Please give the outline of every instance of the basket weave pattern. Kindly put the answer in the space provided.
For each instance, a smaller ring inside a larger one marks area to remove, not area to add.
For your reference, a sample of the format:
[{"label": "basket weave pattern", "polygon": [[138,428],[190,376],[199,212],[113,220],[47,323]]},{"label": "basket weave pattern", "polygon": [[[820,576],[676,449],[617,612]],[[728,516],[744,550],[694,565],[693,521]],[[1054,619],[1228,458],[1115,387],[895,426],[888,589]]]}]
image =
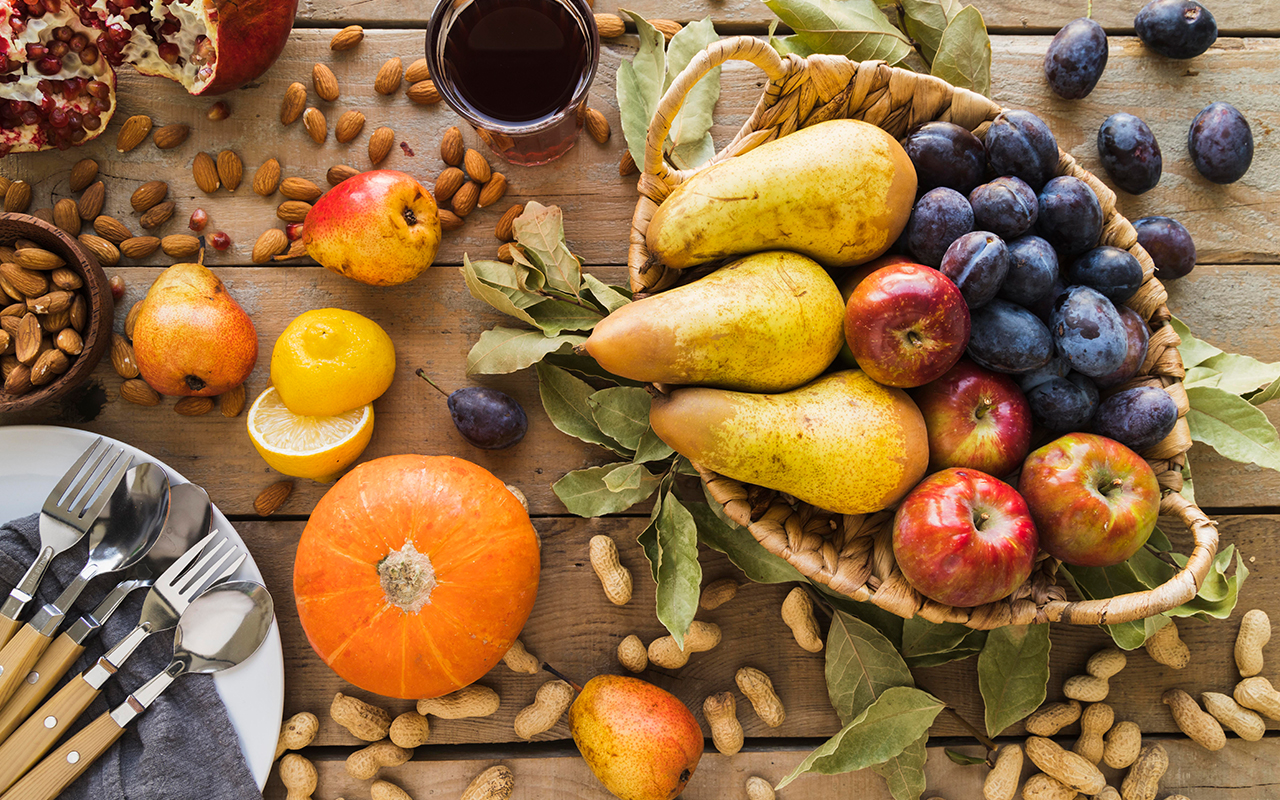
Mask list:
[{"label": "basket weave pattern", "polygon": [[[1128,303],[1152,328],[1148,355],[1138,374],[1121,388],[1143,385],[1161,387],[1175,399],[1180,419],[1166,439],[1143,453],[1165,492],[1160,513],[1179,517],[1191,531],[1195,545],[1187,565],[1168,582],[1151,590],[1100,600],[1070,602],[1057,577],[1058,562],[1042,552],[1032,576],[1007,599],[975,608],[948,607],[923,597],[908,584],[893,559],[890,510],[866,515],[839,515],[698,467],[711,496],[723,505],[729,517],[749,530],[769,551],[784,558],[806,576],[856,600],[869,602],[907,619],[917,614],[933,622],[955,622],[977,629],[1053,621],[1081,624],[1119,623],[1158,614],[1193,598],[1211,565],[1218,541],[1215,524],[1181,495],[1182,469],[1191,440],[1185,417],[1189,403],[1181,382],[1185,372],[1176,347],[1181,341],[1168,322],[1167,295],[1130,222],[1117,212],[1115,194],[1061,150],[1056,174],[1080,177],[1096,192],[1105,216],[1101,242],[1132,252],[1144,269],[1144,283]],[[687,280],[687,273],[666,268],[649,254],[644,240],[652,216],[671,191],[701,169],[742,154],[763,143],[823,121],[846,118],[870,122],[900,139],[914,126],[936,119],[959,124],[982,138],[1001,108],[985,97],[934,78],[872,62],[855,63],[841,56],[780,57],[766,42],[749,36],[718,40],[693,59],[667,90],[650,126],[630,238],[629,267],[632,289],[645,293],[657,293]],[[750,60],[770,78],[759,103],[736,137],[703,168],[687,171],[675,170],[663,161],[662,145],[688,90],[712,69],[729,60]]]}]

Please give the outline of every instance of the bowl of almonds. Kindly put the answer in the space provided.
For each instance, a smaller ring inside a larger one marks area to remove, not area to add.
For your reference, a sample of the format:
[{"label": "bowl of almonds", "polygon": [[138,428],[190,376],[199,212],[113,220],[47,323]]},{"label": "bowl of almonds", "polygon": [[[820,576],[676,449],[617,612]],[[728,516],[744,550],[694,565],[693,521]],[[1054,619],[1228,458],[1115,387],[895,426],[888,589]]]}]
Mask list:
[{"label": "bowl of almonds", "polygon": [[0,412],[22,411],[59,398],[84,383],[110,344],[114,305],[109,283],[95,257],[64,231],[36,217],[24,214],[4,213],[0,215],[0,379]]}]

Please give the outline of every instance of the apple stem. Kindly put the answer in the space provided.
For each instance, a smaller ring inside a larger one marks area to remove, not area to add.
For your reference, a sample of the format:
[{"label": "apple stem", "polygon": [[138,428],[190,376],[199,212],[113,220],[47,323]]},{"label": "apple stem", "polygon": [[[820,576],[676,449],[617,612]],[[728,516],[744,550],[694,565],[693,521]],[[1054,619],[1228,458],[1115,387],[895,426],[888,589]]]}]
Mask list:
[{"label": "apple stem", "polygon": [[559,671],[548,664],[544,662],[542,665],[542,669],[567,683],[577,692],[581,693],[583,687],[571,680]]},{"label": "apple stem", "polygon": [[448,397],[448,393],[436,384],[432,379],[427,376],[422,368],[420,368],[415,371],[416,375],[427,382],[444,396]]}]

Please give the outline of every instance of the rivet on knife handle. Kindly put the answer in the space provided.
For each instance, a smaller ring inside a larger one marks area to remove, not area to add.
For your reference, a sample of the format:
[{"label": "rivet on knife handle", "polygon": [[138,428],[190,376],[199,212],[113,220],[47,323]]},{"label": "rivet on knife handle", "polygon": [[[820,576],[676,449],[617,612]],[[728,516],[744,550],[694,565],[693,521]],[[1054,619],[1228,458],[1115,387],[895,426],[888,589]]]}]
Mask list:
[{"label": "rivet on knife handle", "polygon": [[39,658],[47,648],[50,640],[28,624],[21,629],[0,652],[0,704],[6,703],[29,673]]},{"label": "rivet on knife handle", "polygon": [[0,800],[55,800],[61,792],[87,770],[123,733],[123,728],[116,724],[109,713],[104,713],[43,760],[2,796]]},{"label": "rivet on knife handle", "polygon": [[33,715],[26,719],[14,734],[0,746],[0,792],[4,792],[29,770],[53,747],[100,693],[78,676],[68,683]]},{"label": "rivet on knife handle", "polygon": [[0,742],[8,737],[32,712],[57,684],[84,650],[83,646],[65,633],[60,635],[40,658],[8,702],[0,710]]}]

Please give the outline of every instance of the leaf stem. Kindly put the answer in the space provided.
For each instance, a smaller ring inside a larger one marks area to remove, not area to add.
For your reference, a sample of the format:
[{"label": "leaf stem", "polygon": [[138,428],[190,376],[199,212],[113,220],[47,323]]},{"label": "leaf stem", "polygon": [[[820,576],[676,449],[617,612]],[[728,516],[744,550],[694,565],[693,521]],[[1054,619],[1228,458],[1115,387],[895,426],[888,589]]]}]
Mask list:
[{"label": "leaf stem", "polygon": [[447,392],[440,387],[430,378],[426,375],[424,369],[420,368],[415,371],[416,375],[428,383],[443,395],[447,397],[449,396]]},{"label": "leaf stem", "polygon": [[946,705],[943,710],[948,713],[964,728],[975,738],[990,750],[995,750],[997,746],[993,740],[980,732],[963,717],[950,705]]}]

